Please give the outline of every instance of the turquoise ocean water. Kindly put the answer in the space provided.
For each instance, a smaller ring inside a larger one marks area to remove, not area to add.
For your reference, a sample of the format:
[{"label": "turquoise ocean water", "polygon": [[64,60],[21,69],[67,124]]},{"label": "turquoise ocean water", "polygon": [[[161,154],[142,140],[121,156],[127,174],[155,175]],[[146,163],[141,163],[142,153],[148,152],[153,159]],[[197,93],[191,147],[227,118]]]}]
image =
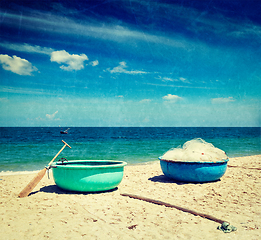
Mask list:
[{"label": "turquoise ocean water", "polygon": [[61,128],[53,127],[2,127],[0,130],[0,144],[1,148],[0,155],[0,172],[15,171],[31,171],[41,169],[46,166],[63,146],[62,140],[68,143],[72,148],[66,147],[56,159],[65,158],[69,160],[82,159],[89,159],[120,160],[125,161],[129,164],[135,164],[153,161],[157,161],[160,156],[170,149],[182,145],[187,141],[197,138],[201,138],[226,152],[229,158],[241,156],[245,156],[261,154],[261,139],[260,128],[214,128],[194,127],[190,128],[172,127],[154,127],[150,128],[136,127],[71,127],[67,134],[60,134]]}]

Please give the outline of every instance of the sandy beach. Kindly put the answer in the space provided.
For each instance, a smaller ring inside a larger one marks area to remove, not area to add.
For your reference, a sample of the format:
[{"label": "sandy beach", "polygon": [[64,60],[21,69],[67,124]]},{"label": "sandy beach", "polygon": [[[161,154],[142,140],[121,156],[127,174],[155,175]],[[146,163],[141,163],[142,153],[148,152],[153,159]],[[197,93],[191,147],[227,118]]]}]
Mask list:
[{"label": "sandy beach", "polygon": [[[12,175],[0,174],[0,238],[5,240],[14,239],[126,239],[235,239],[261,239],[261,155],[229,159],[228,169],[220,181],[202,184],[180,183],[167,178],[163,174],[160,167],[159,161],[147,164],[126,166],[123,179],[118,188],[112,191],[94,194],[67,192],[59,189],[55,184],[50,173],[50,180],[46,174],[30,195],[24,198],[16,197],[19,193],[35,175],[35,173]],[[210,215],[229,222],[238,229],[234,232],[225,233],[217,229],[220,224],[211,220],[190,214],[177,209],[163,206],[123,196],[122,193],[133,194],[169,203]]]}]

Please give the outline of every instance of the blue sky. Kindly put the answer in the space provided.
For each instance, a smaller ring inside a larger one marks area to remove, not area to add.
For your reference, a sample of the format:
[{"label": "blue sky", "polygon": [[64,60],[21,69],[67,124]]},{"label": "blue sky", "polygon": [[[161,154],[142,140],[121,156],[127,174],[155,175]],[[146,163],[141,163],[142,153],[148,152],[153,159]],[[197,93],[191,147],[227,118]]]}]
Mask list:
[{"label": "blue sky", "polygon": [[257,1],[184,1],[142,1],[138,0],[120,1],[22,1],[2,0],[0,6],[0,126],[152,126],[202,126],[207,127],[218,126],[261,126],[260,96],[261,84],[261,16],[261,3]]}]

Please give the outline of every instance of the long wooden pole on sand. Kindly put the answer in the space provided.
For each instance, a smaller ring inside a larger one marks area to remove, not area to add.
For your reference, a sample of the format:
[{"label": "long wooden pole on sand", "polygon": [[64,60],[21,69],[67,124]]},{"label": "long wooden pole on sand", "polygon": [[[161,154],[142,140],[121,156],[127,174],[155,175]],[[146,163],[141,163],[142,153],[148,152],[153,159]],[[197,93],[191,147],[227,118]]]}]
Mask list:
[{"label": "long wooden pole on sand", "polygon": [[160,205],[163,205],[167,207],[175,208],[182,211],[190,213],[194,215],[203,217],[208,219],[222,224],[222,223],[227,222],[229,226],[229,222],[219,219],[210,215],[204,213],[200,213],[193,210],[188,209],[186,208],[171,204],[157,200],[152,199],[141,196],[136,195],[132,194],[123,193],[122,196],[126,196],[132,198],[141,200],[152,203]]}]

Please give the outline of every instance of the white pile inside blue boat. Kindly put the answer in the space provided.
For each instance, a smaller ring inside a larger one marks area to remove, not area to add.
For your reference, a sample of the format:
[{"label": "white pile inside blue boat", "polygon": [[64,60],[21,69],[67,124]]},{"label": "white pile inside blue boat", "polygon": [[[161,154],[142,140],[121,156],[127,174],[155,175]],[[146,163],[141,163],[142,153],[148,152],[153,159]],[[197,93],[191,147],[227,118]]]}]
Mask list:
[{"label": "white pile inside blue boat", "polygon": [[174,161],[193,162],[212,162],[223,161],[229,158],[227,156],[224,151],[220,149],[215,147],[214,145],[203,140],[203,139],[198,138],[190,141],[187,141],[182,147],[180,146],[177,148],[171,149],[164,154],[161,158],[162,159],[170,161]]}]

